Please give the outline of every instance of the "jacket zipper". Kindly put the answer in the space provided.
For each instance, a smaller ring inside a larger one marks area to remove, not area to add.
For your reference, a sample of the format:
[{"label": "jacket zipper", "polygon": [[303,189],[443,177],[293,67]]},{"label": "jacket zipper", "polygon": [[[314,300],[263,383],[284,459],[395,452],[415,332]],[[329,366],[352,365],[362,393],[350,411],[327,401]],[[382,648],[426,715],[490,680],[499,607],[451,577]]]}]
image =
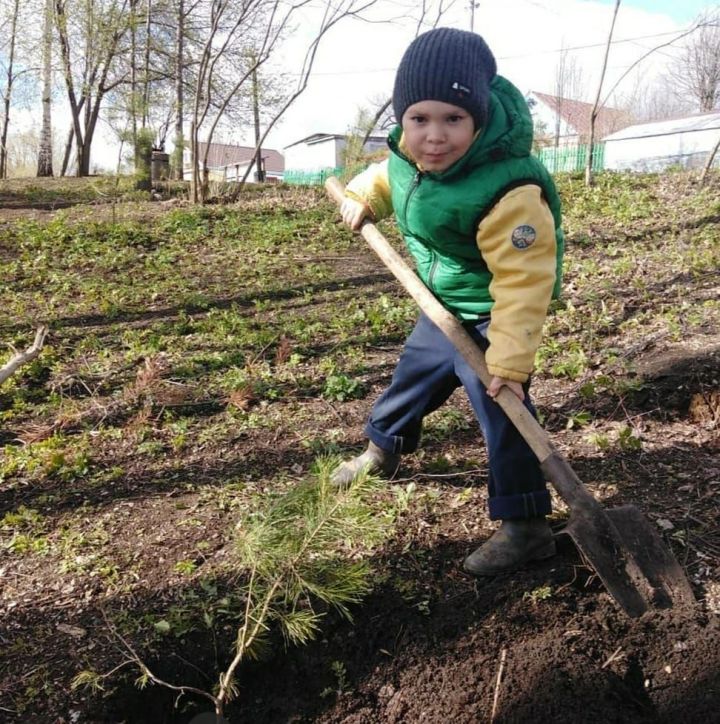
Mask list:
[{"label": "jacket zipper", "polygon": [[417,189],[422,179],[422,172],[418,170],[415,175],[413,179],[412,183],[406,197],[403,210],[403,214],[405,222],[406,227],[408,227],[407,218],[407,214],[410,201],[412,196]]},{"label": "jacket zipper", "polygon": [[428,280],[427,285],[430,290],[434,292],[433,284],[433,280],[439,261],[437,256],[434,251],[430,250],[433,256],[433,259],[428,276]]},{"label": "jacket zipper", "polygon": [[[407,214],[409,205],[411,198],[419,186],[422,179],[422,172],[419,170],[416,172],[406,197],[403,209],[403,214],[406,228],[410,229],[407,220]],[[427,286],[433,292],[433,278],[437,268],[439,260],[434,251],[430,250],[433,258],[428,276]]]}]

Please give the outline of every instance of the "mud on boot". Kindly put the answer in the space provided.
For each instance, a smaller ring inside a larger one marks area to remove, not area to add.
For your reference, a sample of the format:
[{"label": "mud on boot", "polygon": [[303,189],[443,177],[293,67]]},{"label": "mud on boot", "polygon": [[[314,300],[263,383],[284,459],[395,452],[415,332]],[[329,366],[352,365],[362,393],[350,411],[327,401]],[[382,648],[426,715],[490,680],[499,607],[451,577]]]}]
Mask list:
[{"label": "mud on boot", "polygon": [[522,520],[504,520],[499,529],[481,546],[466,558],[463,565],[465,571],[476,576],[488,576],[515,569],[531,561],[546,559],[556,554],[556,546],[551,529],[545,517]]},{"label": "mud on boot", "polygon": [[339,488],[347,488],[358,475],[363,471],[391,479],[399,467],[400,455],[386,451],[369,441],[366,451],[352,459],[344,462],[335,469],[330,478],[331,484]]}]

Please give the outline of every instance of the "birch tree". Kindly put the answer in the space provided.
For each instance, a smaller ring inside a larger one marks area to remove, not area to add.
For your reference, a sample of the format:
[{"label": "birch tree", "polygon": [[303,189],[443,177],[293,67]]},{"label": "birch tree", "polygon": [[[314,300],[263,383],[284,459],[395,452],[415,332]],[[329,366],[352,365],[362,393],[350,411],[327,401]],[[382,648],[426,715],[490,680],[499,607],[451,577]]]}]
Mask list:
[{"label": "birch tree", "polygon": [[42,52],[43,56],[42,61],[42,123],[38,153],[37,176],[42,177],[53,176],[53,157],[51,109],[52,75],[52,48],[53,26],[53,0],[45,0]]}]

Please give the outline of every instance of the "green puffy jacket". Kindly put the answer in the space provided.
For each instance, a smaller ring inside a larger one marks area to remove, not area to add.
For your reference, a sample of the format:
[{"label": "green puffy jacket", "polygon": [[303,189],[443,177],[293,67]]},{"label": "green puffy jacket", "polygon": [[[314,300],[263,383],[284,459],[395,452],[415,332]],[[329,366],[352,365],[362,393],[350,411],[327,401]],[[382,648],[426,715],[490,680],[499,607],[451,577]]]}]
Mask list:
[{"label": "green puffy jacket", "polygon": [[422,172],[400,149],[402,129],[398,126],[390,133],[389,142],[391,150],[388,169],[392,202],[398,225],[415,260],[420,277],[450,311],[460,318],[471,320],[489,312],[493,305],[489,289],[492,276],[474,240],[478,225],[499,200],[514,188],[530,184],[538,185],[553,215],[557,245],[554,296],[558,296],[561,284],[564,237],[561,227],[560,201],[553,180],[541,162],[531,155],[533,125],[527,104],[521,93],[506,79],[497,75],[492,83],[488,123],[464,156],[446,171],[440,173]]}]

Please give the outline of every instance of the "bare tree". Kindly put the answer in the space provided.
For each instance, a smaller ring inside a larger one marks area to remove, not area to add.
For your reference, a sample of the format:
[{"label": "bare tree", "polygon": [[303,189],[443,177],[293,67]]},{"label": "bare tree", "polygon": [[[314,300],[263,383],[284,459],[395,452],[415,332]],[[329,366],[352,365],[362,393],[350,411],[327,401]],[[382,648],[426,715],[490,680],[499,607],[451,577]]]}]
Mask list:
[{"label": "bare tree", "polygon": [[[377,0],[298,0],[293,3],[286,0],[244,0],[240,3],[223,0],[213,0],[207,35],[201,51],[197,73],[198,78],[190,124],[191,192],[194,201],[203,201],[206,195],[209,169],[207,161],[215,131],[224,120],[233,104],[237,104],[245,89],[252,84],[252,75],[280,51],[282,41],[301,10],[305,8],[315,10],[318,19],[299,69],[297,82],[294,88],[288,90],[276,111],[268,120],[257,141],[253,156],[257,156],[270,130],[292,104],[306,89],[320,43],[327,32],[343,20],[354,17],[376,4]],[[202,159],[199,155],[201,130],[206,140]],[[230,77],[222,72],[229,60],[234,60]],[[250,163],[238,187],[239,192],[252,169]]]},{"label": "bare tree", "polygon": [[37,177],[43,177],[53,176],[53,157],[51,111],[52,71],[52,46],[53,24],[53,0],[45,0],[45,7],[43,37],[43,54],[42,77],[43,86],[42,101],[43,116],[38,154]]},{"label": "bare tree", "polygon": [[14,64],[17,39],[17,33],[19,14],[19,0],[14,0],[11,11],[8,56],[6,75],[6,83],[5,92],[3,98],[3,109],[4,111],[2,129],[0,132],[0,179],[7,178],[7,144],[8,130],[10,119],[10,110],[13,87],[16,77]]},{"label": "bare tree", "polygon": [[[268,123],[256,146],[254,153],[258,152],[272,128],[301,94],[305,91],[313,68],[317,51],[324,36],[336,25],[347,18],[356,17],[361,17],[363,12],[375,5],[378,0],[341,0],[334,6],[331,0],[323,0],[324,10],[322,18],[316,28],[315,35],[309,44],[302,64],[298,82],[294,90]],[[249,164],[235,194],[241,191],[250,173],[251,168]]]},{"label": "bare tree", "polygon": [[[123,73],[115,74],[121,49],[121,41],[128,31],[128,0],[84,0],[82,11],[76,6],[68,7],[69,0],[54,0],[56,25],[59,39],[63,71],[72,119],[72,133],[75,142],[78,176],[88,176],[90,169],[90,152],[102,103],[107,93],[125,81]],[[84,47],[80,54],[73,52],[73,42]],[[81,20],[80,26],[75,22],[79,16]]]},{"label": "bare tree", "polygon": [[142,128],[146,128],[148,121],[150,98],[150,87],[151,83],[150,72],[151,41],[152,35],[153,5],[151,0],[147,0],[146,15],[145,42],[144,69],[143,80],[142,115]]},{"label": "bare tree", "polygon": [[555,81],[556,113],[554,133],[554,144],[555,148],[559,147],[562,128],[562,114],[567,100],[581,100],[583,85],[583,72],[574,55],[570,55],[568,50],[563,47],[560,54],[555,73]]},{"label": "bare tree", "polygon": [[696,29],[689,37],[678,60],[668,70],[677,94],[692,102],[696,109],[702,112],[709,112],[716,108],[720,99],[720,17],[717,13],[701,15],[695,23]]},{"label": "bare tree", "polygon": [[665,76],[653,79],[640,75],[636,79],[631,89],[622,95],[616,103],[617,107],[624,108],[634,122],[660,121],[676,117],[690,111],[690,105],[674,92],[670,84],[670,80]]},{"label": "bare tree", "polygon": [[701,17],[692,27],[673,38],[650,49],[628,66],[605,95],[604,101],[600,101],[609,52],[612,41],[612,35],[620,3],[621,0],[617,0],[615,7],[610,31],[607,42],[603,65],[599,82],[596,100],[591,114],[590,131],[590,143],[586,168],[586,183],[592,186],[592,168],[595,122],[600,107],[604,106],[620,84],[639,64],[662,48],[675,44],[680,39],[691,36],[707,27],[715,25],[717,21],[713,18],[709,19]]},{"label": "bare tree", "polygon": [[616,0],[610,29],[608,35],[595,101],[591,113],[589,129],[588,149],[585,173],[585,182],[587,186],[593,185],[593,171],[594,149],[595,125],[600,106],[600,102],[602,91],[615,24],[621,0]]},{"label": "bare tree", "polygon": [[[275,12],[280,9],[280,2],[274,2],[271,7],[262,0],[243,0],[239,3],[234,3],[229,0],[214,0],[210,5],[207,34],[201,50],[197,81],[190,125],[191,197],[194,202],[204,201],[207,191],[209,169],[207,163],[214,131],[221,117],[242,86],[251,76],[258,63],[266,59],[269,50],[262,48],[255,61],[241,70],[237,80],[221,91],[217,80],[224,62],[242,43],[243,38],[250,28],[257,28],[267,11],[270,16],[268,31],[272,35]],[[211,118],[204,149],[203,159],[199,157],[199,133],[207,118]],[[276,39],[272,37],[271,50]]]}]

